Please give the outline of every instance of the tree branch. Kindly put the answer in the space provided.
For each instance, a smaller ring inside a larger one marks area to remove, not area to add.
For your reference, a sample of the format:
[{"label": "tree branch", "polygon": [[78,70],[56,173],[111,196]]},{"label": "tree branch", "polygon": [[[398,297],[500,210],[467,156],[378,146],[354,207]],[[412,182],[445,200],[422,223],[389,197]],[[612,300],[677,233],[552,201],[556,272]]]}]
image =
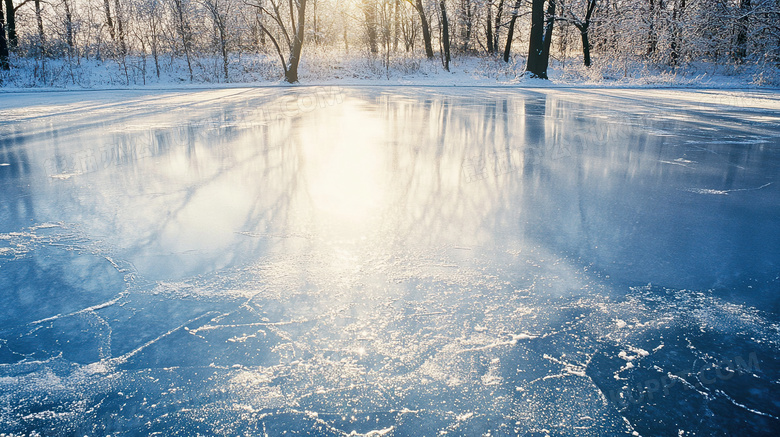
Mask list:
[{"label": "tree branch", "polygon": [[287,61],[286,61],[278,43],[275,37],[267,30],[265,26],[261,26],[261,30],[266,33],[266,35],[270,38],[274,45],[281,60],[283,69],[286,77],[287,71]]}]

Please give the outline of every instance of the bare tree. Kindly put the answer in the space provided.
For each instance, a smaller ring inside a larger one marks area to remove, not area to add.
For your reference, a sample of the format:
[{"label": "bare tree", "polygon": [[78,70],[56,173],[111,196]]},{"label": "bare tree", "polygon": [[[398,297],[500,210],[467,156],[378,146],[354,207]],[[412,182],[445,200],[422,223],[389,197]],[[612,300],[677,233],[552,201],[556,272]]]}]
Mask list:
[{"label": "bare tree", "polygon": [[[424,44],[425,57],[440,56],[445,70],[451,67],[453,56],[478,50],[499,55],[508,61],[520,42],[525,45],[525,22],[530,21],[531,35],[526,69],[532,77],[546,77],[552,49],[567,68],[566,57],[582,43],[582,62],[589,67],[597,55],[606,69],[621,68],[626,76],[644,63],[662,62],[679,69],[699,60],[716,66],[725,62],[762,82],[775,83],[780,65],[780,0],[435,0],[308,0],[0,0],[0,70],[14,67],[17,62],[29,64],[36,83],[50,84],[72,79],[74,83],[92,73],[79,60],[110,57],[117,61],[104,68],[123,68],[127,85],[146,77],[148,54],[154,59],[154,73],[158,78],[168,69],[186,71],[190,81],[214,76],[229,81],[234,71],[265,73],[268,57],[274,65],[280,59],[285,81],[296,82],[304,43],[311,42],[324,50],[335,47],[347,49],[363,42],[372,56],[381,57],[387,75],[402,44],[408,52],[423,51],[415,45]],[[6,78],[20,84],[24,69]],[[242,57],[247,51],[258,54],[247,61]],[[553,33],[560,44],[551,49]],[[55,65],[63,74],[51,75]],[[201,73],[211,67],[211,76]]]},{"label": "bare tree", "polygon": [[256,29],[257,35],[257,45],[256,49],[265,48],[266,44],[266,33],[262,30],[265,25],[265,20],[264,15],[261,10],[264,0],[256,0],[256,3],[259,7],[254,8],[255,12],[254,15],[255,21],[255,25],[253,30]]},{"label": "bare tree", "polygon": [[212,19],[214,25],[219,46],[219,50],[222,58],[223,76],[224,80],[228,82],[229,76],[229,58],[228,47],[227,20],[230,13],[230,9],[231,3],[227,0],[204,0],[203,5],[209,13]]},{"label": "bare tree", "polygon": [[74,44],[73,23],[73,16],[69,0],[62,0],[63,5],[65,14],[65,23],[64,21],[65,28],[65,32],[68,58],[71,62],[74,55],[75,48]]},{"label": "bare tree", "polygon": [[189,15],[185,9],[187,5],[184,0],[171,0],[174,14],[174,21],[176,25],[177,32],[181,40],[183,48],[188,69],[190,82],[192,82],[194,78],[191,59],[191,33],[188,18]]},{"label": "bare tree", "polygon": [[543,50],[541,59],[540,59],[544,74],[543,78],[547,79],[547,74],[546,74],[549,63],[550,49],[551,46],[553,29],[556,15],[556,0],[548,0],[543,43]]},{"label": "bare tree", "polygon": [[398,0],[379,0],[377,7],[378,28],[382,50],[382,61],[389,78],[391,53],[397,44],[394,35],[394,28],[396,25]]},{"label": "bare tree", "polygon": [[418,35],[418,31],[419,27],[415,25],[414,21],[414,17],[407,12],[409,10],[404,10],[404,16],[400,23],[401,36],[403,40],[406,52],[409,52],[414,49],[414,45]]},{"label": "bare tree", "polygon": [[365,19],[365,25],[367,42],[369,49],[372,54],[378,53],[377,30],[377,5],[374,1],[368,0],[363,0],[361,6]]},{"label": "bare tree", "polygon": [[395,0],[393,7],[393,50],[394,52],[398,50],[398,45],[400,37],[400,4],[400,0]]},{"label": "bare tree", "polygon": [[509,62],[511,51],[511,47],[514,36],[515,23],[518,18],[519,10],[522,0],[516,0],[513,10],[512,15],[509,26],[508,31],[507,39],[504,52],[503,57],[504,62]]},{"label": "bare tree", "polygon": [[139,11],[139,18],[144,19],[147,29],[146,39],[149,45],[155,66],[156,77],[160,78],[160,64],[159,60],[160,44],[160,36],[162,24],[162,13],[160,0],[145,0],[138,5]]},{"label": "bare tree", "polygon": [[14,7],[13,0],[4,0],[5,6],[6,20],[7,40],[9,51],[15,50],[18,44],[18,38],[16,33],[15,18],[16,7]]},{"label": "bare tree", "polygon": [[433,59],[434,55],[431,40],[430,27],[422,0],[415,0],[414,2],[411,0],[405,0],[410,4],[416,9],[420,18],[421,23],[421,27],[425,49],[426,55],[428,59]]},{"label": "bare tree", "polygon": [[110,0],[104,0],[104,8],[106,19],[106,26],[113,41],[116,37],[113,20],[111,14],[110,4]]},{"label": "bare tree", "polygon": [[549,60],[549,52],[554,21],[556,4],[554,0],[547,0],[547,10],[545,19],[545,0],[533,0],[532,4],[531,19],[532,23],[529,41],[529,51],[526,69],[532,77],[544,79],[548,79],[547,72]]},{"label": "bare tree", "polygon": [[486,31],[487,52],[492,55],[496,50],[493,39],[492,11],[492,2],[488,2],[486,6]]},{"label": "bare tree", "polygon": [[674,0],[672,8],[672,32],[670,46],[670,56],[669,61],[672,66],[678,66],[681,55],[682,34],[681,23],[686,6],[686,0]]},{"label": "bare tree", "polygon": [[47,56],[46,49],[46,41],[43,24],[41,2],[40,0],[34,0],[35,14],[38,32],[36,44],[36,50],[41,62],[41,76],[45,81],[46,60]]},{"label": "bare tree", "polygon": [[441,39],[443,46],[443,50],[442,57],[444,69],[449,72],[449,65],[451,60],[450,49],[449,20],[448,20],[446,8],[446,4],[445,0],[441,0],[439,4],[441,16],[441,26],[442,32]]},{"label": "bare tree", "polygon": [[[737,32],[734,50],[734,58],[737,63],[742,63],[747,55],[747,45],[749,30],[749,21],[752,7],[751,4],[751,0],[739,0],[738,16],[737,21]],[[780,26],[780,23],[775,23],[779,26]]]},{"label": "bare tree", "polygon": [[[272,8],[271,10],[265,7],[255,5],[273,21],[277,26],[280,33],[287,45],[287,56],[283,53],[277,37],[266,26],[262,29],[271,40],[281,60],[281,63],[284,73],[285,80],[289,83],[294,83],[298,82],[298,67],[300,60],[304,39],[304,33],[305,11],[307,0],[288,0],[286,7],[288,11],[283,11],[285,6],[281,0],[268,0]],[[284,12],[289,12],[289,19],[284,17]]]},{"label": "bare tree", "polygon": [[[582,42],[583,52],[583,59],[585,67],[591,67],[591,61],[590,53],[592,48],[589,39],[589,32],[593,14],[597,6],[598,0],[574,0],[573,4],[568,4],[563,0],[556,0],[561,6],[563,19],[572,24],[579,30]],[[585,7],[584,18],[580,18],[573,12],[573,7]]]},{"label": "bare tree", "polygon": [[500,52],[500,44],[499,46],[501,30],[503,26],[503,22],[502,22],[504,6],[505,3],[504,0],[499,0],[496,10],[496,14],[494,18],[493,39],[493,45],[496,52]]},{"label": "bare tree", "polygon": [[647,55],[650,56],[654,55],[657,49],[658,37],[656,26],[657,17],[662,7],[661,0],[648,0],[648,5],[649,9],[648,18]]},{"label": "bare tree", "polygon": [[460,0],[460,8],[461,34],[461,52],[469,52],[470,47],[477,5],[474,0]]},{"label": "bare tree", "polygon": [[120,0],[115,0],[115,14],[117,30],[117,34],[119,39],[120,48],[120,55],[123,57],[127,55],[127,47],[125,38],[124,21],[122,14],[122,9],[120,5]]},{"label": "bare tree", "polygon": [[2,4],[0,4],[0,70],[6,71],[10,70],[9,55],[9,50],[8,43],[6,39],[6,34],[5,21],[3,15],[3,11]]}]

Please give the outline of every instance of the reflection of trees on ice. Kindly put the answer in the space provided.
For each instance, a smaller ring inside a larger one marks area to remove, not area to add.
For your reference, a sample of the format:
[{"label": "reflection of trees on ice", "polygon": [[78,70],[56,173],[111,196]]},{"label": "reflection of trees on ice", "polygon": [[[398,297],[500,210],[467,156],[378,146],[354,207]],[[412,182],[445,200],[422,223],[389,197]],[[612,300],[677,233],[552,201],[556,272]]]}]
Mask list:
[{"label": "reflection of trees on ice", "polygon": [[[748,145],[728,157],[686,146],[690,141],[716,148],[706,131],[690,131],[670,117],[611,97],[597,111],[588,99],[606,99],[601,93],[487,90],[469,91],[347,90],[341,100],[269,119],[257,107],[291,106],[296,91],[257,90],[217,95],[218,108],[174,94],[157,102],[166,111],[135,109],[136,126],[119,117],[99,126],[52,133],[33,123],[25,143],[3,147],[14,168],[27,161],[29,169],[2,180],[11,203],[3,202],[3,224],[15,259],[0,259],[0,273],[14,284],[0,334],[0,382],[8,407],[0,413],[13,432],[66,429],[72,433],[153,432],[278,434],[283,431],[327,435],[362,433],[407,435],[446,432],[463,435],[535,433],[595,435],[664,432],[690,428],[689,419],[723,407],[722,420],[744,419],[752,431],[776,423],[776,412],[753,403],[749,388],[770,393],[776,337],[770,316],[711,295],[676,288],[707,289],[724,271],[752,268],[705,249],[701,260],[673,252],[731,235],[729,210],[715,207],[685,188],[707,186],[726,177],[730,189],[757,185],[752,174],[731,168],[768,165],[776,151]],[[129,150],[143,143],[150,156],[56,179],[49,177],[44,162],[114,143]],[[748,359],[754,352],[758,376],[725,370],[727,360]],[[716,420],[697,424],[700,433],[720,432],[732,425]],[[762,249],[749,241],[730,244],[734,256]],[[658,279],[678,287],[628,287]],[[661,426],[645,413],[648,407],[664,412]],[[677,390],[659,391],[669,374],[674,375]],[[757,197],[754,209],[766,212],[771,198]],[[672,165],[684,150],[688,167]],[[707,219],[706,237],[692,225]],[[706,207],[712,219],[690,213]],[[770,247],[758,256],[777,259]],[[29,227],[30,220],[58,225]]]}]

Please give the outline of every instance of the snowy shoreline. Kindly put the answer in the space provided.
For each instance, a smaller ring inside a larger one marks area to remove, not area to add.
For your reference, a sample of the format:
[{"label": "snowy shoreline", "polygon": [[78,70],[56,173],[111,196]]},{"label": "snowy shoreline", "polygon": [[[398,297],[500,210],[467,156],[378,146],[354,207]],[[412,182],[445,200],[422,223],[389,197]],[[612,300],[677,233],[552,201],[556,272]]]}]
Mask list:
[{"label": "snowy shoreline", "polygon": [[549,72],[549,80],[531,79],[524,74],[524,58],[519,57],[506,64],[497,59],[481,57],[461,58],[452,62],[450,72],[444,71],[438,61],[414,58],[403,61],[414,65],[394,65],[387,69],[378,67],[375,60],[358,58],[332,63],[317,56],[308,58],[308,64],[302,65],[299,82],[291,85],[274,73],[272,68],[262,72],[239,69],[237,62],[228,82],[214,81],[212,76],[200,75],[192,82],[185,80],[173,65],[158,78],[153,76],[124,78],[116,65],[101,63],[84,64],[71,71],[64,65],[55,66],[59,72],[49,85],[25,83],[23,78],[29,75],[29,68],[15,69],[0,85],[0,94],[24,92],[56,91],[169,90],[202,90],[248,88],[285,88],[325,86],[358,87],[505,88],[655,89],[699,89],[766,90],[780,89],[780,83],[771,74],[748,67],[735,71],[730,66],[704,63],[675,70],[641,64],[632,65],[625,69],[610,65],[594,66],[588,69],[571,60],[564,64],[554,60]]},{"label": "snowy shoreline", "polygon": [[189,91],[243,89],[287,89],[329,87],[352,88],[368,87],[375,88],[379,87],[394,88],[441,88],[445,89],[462,88],[488,89],[566,89],[643,90],[651,89],[674,90],[710,90],[733,91],[780,91],[780,86],[765,86],[745,84],[718,83],[710,84],[636,84],[614,83],[585,84],[571,83],[558,83],[550,81],[535,80],[526,82],[489,84],[481,83],[464,83],[442,84],[411,81],[407,83],[371,81],[350,82],[324,81],[290,84],[283,81],[267,83],[234,83],[196,84],[159,84],[143,86],[111,86],[86,88],[78,87],[54,87],[0,88],[0,95],[7,95],[33,93],[129,91]]}]

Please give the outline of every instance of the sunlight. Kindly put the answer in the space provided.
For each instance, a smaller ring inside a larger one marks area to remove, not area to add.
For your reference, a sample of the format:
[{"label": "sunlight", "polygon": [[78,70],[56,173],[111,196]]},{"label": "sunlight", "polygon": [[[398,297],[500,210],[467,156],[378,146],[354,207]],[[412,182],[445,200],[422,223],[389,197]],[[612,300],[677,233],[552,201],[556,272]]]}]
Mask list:
[{"label": "sunlight", "polygon": [[[51,430],[90,430],[91,434],[272,435],[529,435],[543,428],[564,435],[763,435],[780,426],[772,401],[780,371],[764,364],[780,361],[776,340],[780,309],[777,294],[780,239],[780,130],[777,91],[656,90],[554,87],[468,88],[379,86],[309,87],[234,88],[234,94],[148,90],[125,102],[116,90],[0,93],[0,338],[0,435],[24,435]],[[30,114],[24,105],[43,102],[43,93],[54,114]],[[95,103],[82,113],[68,106],[79,99]],[[682,369],[668,375],[656,369]]]},{"label": "sunlight", "polygon": [[354,102],[345,102],[334,112],[323,111],[322,116],[330,119],[318,124],[318,128],[301,135],[306,163],[307,191],[316,210],[341,220],[355,223],[365,221],[382,203],[384,197],[383,176],[383,159],[379,142],[382,135],[382,126]]}]

